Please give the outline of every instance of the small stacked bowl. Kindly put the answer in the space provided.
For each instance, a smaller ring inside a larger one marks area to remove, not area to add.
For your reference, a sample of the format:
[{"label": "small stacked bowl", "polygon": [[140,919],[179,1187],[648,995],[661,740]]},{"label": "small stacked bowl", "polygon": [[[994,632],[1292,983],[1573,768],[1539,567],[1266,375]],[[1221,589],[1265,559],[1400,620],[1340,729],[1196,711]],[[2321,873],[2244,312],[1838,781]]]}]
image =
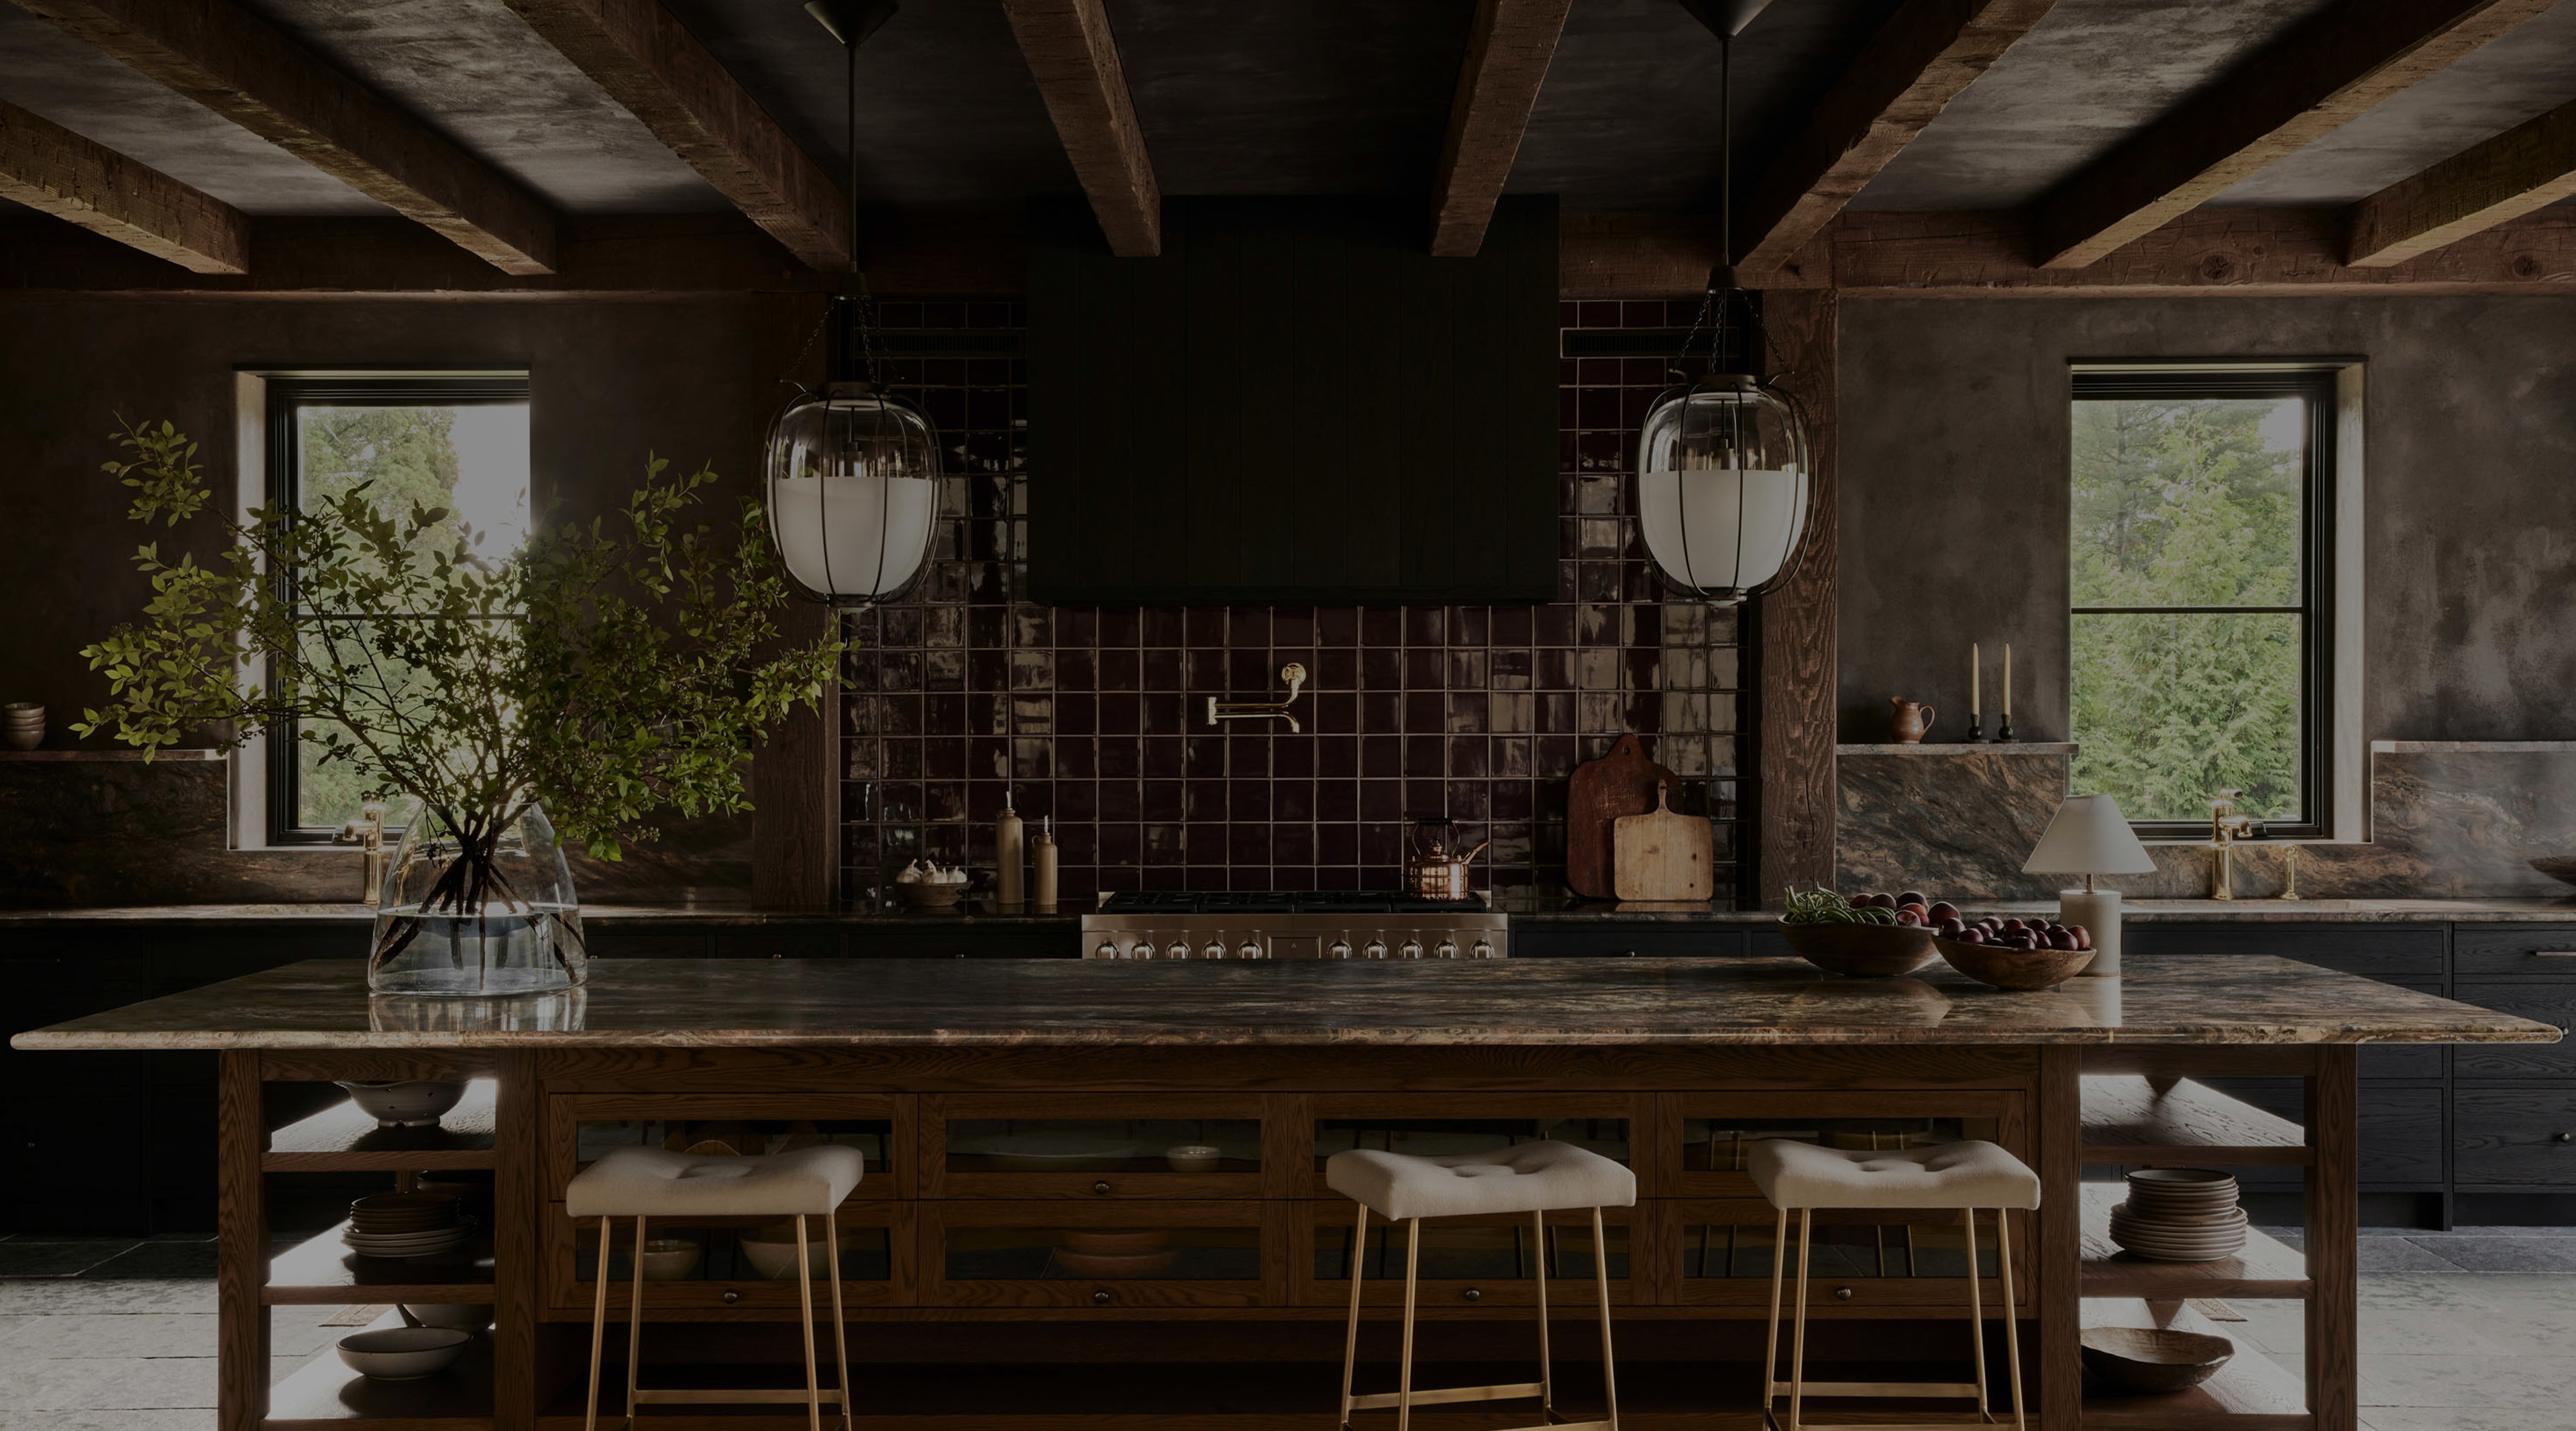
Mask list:
[{"label": "small stacked bowl", "polygon": [[455,1195],[440,1193],[397,1193],[360,1198],[351,1205],[349,1224],[342,1241],[360,1255],[398,1259],[433,1256],[452,1251],[464,1244],[472,1231]]},{"label": "small stacked bowl", "polygon": [[2209,1169],[2151,1168],[2128,1173],[2129,1199],[2110,1213],[2110,1239],[2125,1251],[2144,1259],[2174,1262],[2206,1262],[2234,1256],[2243,1249],[2247,1236],[2248,1216],[2238,1204],[2239,1188],[2233,1175]]},{"label": "small stacked bowl", "polygon": [[41,704],[29,702],[11,702],[0,708],[0,743],[5,743],[8,748],[21,751],[31,751],[41,746],[46,733],[46,708]]}]

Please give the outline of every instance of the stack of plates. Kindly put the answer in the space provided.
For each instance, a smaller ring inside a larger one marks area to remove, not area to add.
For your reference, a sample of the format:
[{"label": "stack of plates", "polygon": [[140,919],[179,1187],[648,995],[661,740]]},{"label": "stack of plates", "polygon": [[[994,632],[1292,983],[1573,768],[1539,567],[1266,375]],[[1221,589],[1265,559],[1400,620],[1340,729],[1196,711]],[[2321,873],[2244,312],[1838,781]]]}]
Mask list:
[{"label": "stack of plates", "polygon": [[2181,1262],[2212,1261],[2236,1255],[2245,1245],[2248,1219],[2238,1202],[2239,1187],[2233,1176],[2212,1169],[2154,1169],[2135,1170],[2127,1175],[2129,1198],[2110,1213],[2110,1239],[2127,1252],[2153,1260]]},{"label": "stack of plates", "polygon": [[345,1243],[361,1255],[391,1258],[415,1258],[445,1253],[463,1245],[471,1233],[471,1221],[462,1216],[457,1196],[443,1193],[383,1194],[359,1199],[351,1205],[349,1226],[342,1236]]}]

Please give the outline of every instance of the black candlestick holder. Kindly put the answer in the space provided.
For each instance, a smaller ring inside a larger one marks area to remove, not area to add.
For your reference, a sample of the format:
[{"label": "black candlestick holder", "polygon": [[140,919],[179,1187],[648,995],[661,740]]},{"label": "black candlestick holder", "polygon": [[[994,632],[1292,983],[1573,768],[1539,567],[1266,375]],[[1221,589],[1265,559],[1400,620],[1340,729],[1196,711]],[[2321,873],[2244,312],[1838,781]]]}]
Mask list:
[{"label": "black candlestick holder", "polygon": [[1994,739],[1996,743],[2014,743],[2018,739],[2014,736],[2010,715],[2006,714],[2001,719]]},{"label": "black candlestick holder", "polygon": [[1963,743],[1976,744],[1987,743],[1987,737],[1983,734],[1981,717],[1972,713],[1970,724],[1963,738]]}]

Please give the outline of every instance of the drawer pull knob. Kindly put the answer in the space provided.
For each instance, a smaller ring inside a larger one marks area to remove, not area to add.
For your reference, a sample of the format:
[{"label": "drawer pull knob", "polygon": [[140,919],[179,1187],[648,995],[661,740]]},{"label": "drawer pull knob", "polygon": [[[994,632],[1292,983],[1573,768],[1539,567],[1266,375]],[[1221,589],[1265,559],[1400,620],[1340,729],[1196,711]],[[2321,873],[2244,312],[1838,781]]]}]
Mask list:
[{"label": "drawer pull knob", "polygon": [[1113,1300],[1111,1291],[1104,1289],[1098,1289],[1092,1295],[1092,1301],[1097,1305],[1107,1305]]},{"label": "drawer pull knob", "polygon": [[2576,1133],[2562,1131],[2553,1135],[2552,1141],[2559,1144],[2576,1143]]},{"label": "drawer pull knob", "polygon": [[1111,1184],[1106,1181],[1097,1181],[1093,1187],[1094,1194],[1108,1194],[1111,1190]]},{"label": "drawer pull knob", "polygon": [[739,1291],[728,1289],[722,1295],[722,1301],[729,1306],[738,1303],[741,1295]]},{"label": "drawer pull knob", "polygon": [[1850,1301],[1854,1295],[1854,1289],[1848,1286],[1836,1288],[1833,1294],[1838,1301]]},{"label": "drawer pull knob", "polygon": [[1479,1288],[1470,1287],[1463,1291],[1462,1296],[1467,1301],[1472,1302],[1481,1301],[1481,1292]]}]

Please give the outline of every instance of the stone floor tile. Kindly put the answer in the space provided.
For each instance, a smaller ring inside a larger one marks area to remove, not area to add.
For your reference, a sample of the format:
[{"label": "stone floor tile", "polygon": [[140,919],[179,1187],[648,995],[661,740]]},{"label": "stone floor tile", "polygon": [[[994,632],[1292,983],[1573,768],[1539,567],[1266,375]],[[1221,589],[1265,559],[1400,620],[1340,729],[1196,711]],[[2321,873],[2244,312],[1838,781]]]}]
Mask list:
[{"label": "stone floor tile", "polygon": [[83,1276],[113,1279],[173,1279],[206,1280],[217,1276],[216,1246],[210,1241],[146,1242],[86,1270]]},{"label": "stone floor tile", "polygon": [[86,1312],[215,1312],[218,1303],[213,1281],[111,1281],[76,1279],[0,1279],[0,1315],[49,1315]]},{"label": "stone floor tile", "polygon": [[213,1407],[216,1394],[216,1371],[213,1357],[125,1358],[86,1359],[14,1358],[0,1368],[0,1411],[107,1411]]},{"label": "stone floor tile", "polygon": [[2360,1363],[2361,1403],[2374,1407],[2535,1410],[2553,1410],[2563,1415],[2571,1400],[2576,1400],[2576,1358],[2423,1354],[2382,1354],[2363,1358]]},{"label": "stone floor tile", "polygon": [[[2496,1284],[2514,1281],[2451,1271],[2440,1273],[2409,1273],[2366,1275],[2360,1277],[2358,1303],[2365,1312],[2373,1308],[2427,1310],[2445,1308],[2467,1308],[2494,1309],[2499,1305],[2491,1295]],[[2540,1283],[2556,1279],[2531,1279]]]},{"label": "stone floor tile", "polygon": [[2438,1238],[2406,1239],[2407,1243],[2468,1271],[2483,1273],[2576,1273],[2576,1240],[2452,1235]]},{"label": "stone floor tile", "polygon": [[139,1245],[137,1239],[62,1239],[46,1241],[19,1239],[0,1244],[0,1279],[73,1277]]},{"label": "stone floor tile", "polygon": [[2412,1272],[2457,1272],[2465,1269],[2440,1253],[2403,1238],[2365,1238],[2360,1241],[2357,1256],[2357,1269],[2364,1275]]},{"label": "stone floor tile", "polygon": [[59,1359],[210,1357],[217,1353],[216,1317],[211,1314],[75,1313],[23,1319],[33,1324],[0,1340],[0,1353],[12,1358]]},{"label": "stone floor tile", "polygon": [[211,1408],[194,1409],[116,1410],[104,1411],[0,1411],[0,1431],[216,1431],[216,1412]]},{"label": "stone floor tile", "polygon": [[2363,1406],[2361,1423],[2370,1431],[2567,1431],[2567,1412],[2560,1410],[2441,1407],[2437,1408],[2404,1408]]}]

